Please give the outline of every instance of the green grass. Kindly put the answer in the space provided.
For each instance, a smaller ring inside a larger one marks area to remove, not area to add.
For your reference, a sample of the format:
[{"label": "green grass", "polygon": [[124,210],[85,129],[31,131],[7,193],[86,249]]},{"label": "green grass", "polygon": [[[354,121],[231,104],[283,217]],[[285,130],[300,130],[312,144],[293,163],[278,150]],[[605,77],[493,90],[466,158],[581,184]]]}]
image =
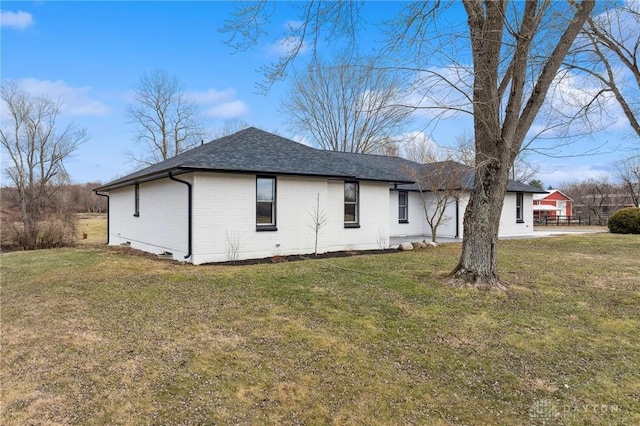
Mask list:
[{"label": "green grass", "polygon": [[249,266],[191,266],[127,254],[126,250],[90,247],[2,254],[2,355],[0,363],[2,398],[1,424],[404,424],[459,425],[501,424],[624,425],[640,423],[640,236],[597,234],[500,242],[500,276],[511,284],[508,293],[449,288],[441,277],[454,267],[461,247],[456,243],[416,252]]}]

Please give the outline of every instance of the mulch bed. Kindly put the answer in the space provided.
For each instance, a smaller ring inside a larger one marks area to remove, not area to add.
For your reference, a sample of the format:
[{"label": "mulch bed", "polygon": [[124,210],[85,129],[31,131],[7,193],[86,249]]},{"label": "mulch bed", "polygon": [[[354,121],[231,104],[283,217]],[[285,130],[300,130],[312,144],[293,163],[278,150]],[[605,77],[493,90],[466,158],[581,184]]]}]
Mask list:
[{"label": "mulch bed", "polygon": [[382,250],[358,250],[342,251],[321,253],[317,255],[312,254],[300,255],[275,256],[258,259],[249,259],[243,260],[208,263],[202,265],[217,265],[232,266],[249,265],[275,263],[291,262],[296,261],[319,259],[341,258],[365,255],[371,255],[395,253],[399,251],[396,249],[384,249]]}]

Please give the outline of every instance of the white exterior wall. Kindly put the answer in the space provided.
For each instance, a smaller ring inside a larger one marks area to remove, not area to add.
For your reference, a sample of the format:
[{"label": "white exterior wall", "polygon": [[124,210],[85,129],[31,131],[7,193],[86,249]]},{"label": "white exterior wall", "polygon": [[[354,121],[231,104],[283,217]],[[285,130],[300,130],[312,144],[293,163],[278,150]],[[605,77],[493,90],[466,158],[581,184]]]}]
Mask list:
[{"label": "white exterior wall", "polygon": [[421,197],[416,191],[408,191],[408,223],[399,223],[399,191],[391,190],[389,193],[390,236],[406,236],[423,235],[425,220]]},{"label": "white exterior wall", "polygon": [[[413,191],[409,191],[409,224],[404,224],[398,223],[398,191],[391,190],[390,193],[390,214],[391,220],[390,224],[391,236],[397,237],[412,236],[420,236],[431,237],[431,229],[426,219],[424,211],[422,198],[419,193]],[[445,217],[438,227],[437,232],[438,237],[456,238],[456,205],[454,199],[446,206]],[[462,229],[464,210],[468,203],[468,194],[461,194],[459,202],[458,226],[460,237],[462,236]],[[426,200],[428,205],[430,198],[434,195],[426,194]]]},{"label": "white exterior wall", "polygon": [[534,230],[533,227],[533,194],[529,193],[523,193],[523,223],[517,223],[516,216],[516,193],[508,192],[505,197],[501,216],[499,232],[499,237],[521,236],[532,235]]},{"label": "white exterior wall", "polygon": [[[134,185],[111,191],[109,195],[109,245],[117,245],[129,243],[132,248],[158,254],[165,252],[172,252],[175,260],[183,260],[188,251],[188,190],[185,184],[172,181],[168,179],[139,184],[139,217],[134,217],[135,203],[135,189]],[[189,180],[181,176],[181,180]]]},{"label": "white exterior wall", "polygon": [[[314,213],[319,194],[320,210],[327,218],[318,235],[318,252],[389,248],[389,236],[430,236],[431,232],[424,216],[420,194],[409,191],[409,224],[398,224],[398,191],[390,191],[387,183],[360,181],[359,186],[359,228],[344,228],[344,182],[340,180],[278,176],[276,180],[276,219],[277,231],[256,231],[256,175],[242,175],[200,173],[178,177],[193,183],[193,230],[192,257],[186,260],[196,264],[296,254],[310,254],[314,252],[315,233],[312,227]],[[188,189],[186,185],[167,179],[140,184],[139,217],[134,217],[135,195],[134,185],[110,191],[109,230],[109,245],[129,243],[131,247],[153,253],[172,252],[174,259],[183,261],[188,249]],[[500,237],[531,235],[533,231],[533,194],[524,193],[524,223],[516,223],[516,193],[506,193],[500,224]],[[448,220],[438,227],[438,237],[456,237],[455,201],[447,207]],[[462,238],[464,213],[470,197],[464,193],[459,199],[459,238]]]},{"label": "white exterior wall", "polygon": [[194,194],[194,225],[193,264],[216,262],[269,257],[278,255],[309,254],[314,253],[315,233],[311,226],[313,222],[312,213],[315,209],[319,193],[320,211],[326,214],[326,222],[318,233],[318,253],[350,249],[364,250],[379,248],[378,235],[384,235],[383,247],[388,247],[388,215],[379,211],[388,201],[388,184],[382,183],[360,182],[360,229],[344,229],[344,182],[328,180],[324,178],[310,178],[277,176],[276,181],[276,221],[277,231],[256,231],[256,175],[202,174],[195,175]]},{"label": "white exterior wall", "polygon": [[[256,231],[256,175],[197,174],[194,195],[194,263],[216,262],[268,257],[272,256],[294,254],[307,254],[313,252],[315,233],[308,225],[312,222],[310,213],[315,207],[319,193],[321,210],[326,209],[327,189],[326,180],[276,177],[276,221],[277,231]],[[325,231],[323,228],[319,234],[319,252]]]},{"label": "white exterior wall", "polygon": [[328,180],[328,207],[329,219],[327,229],[327,251],[384,249],[389,247],[389,225],[390,221],[388,205],[389,201],[389,187],[387,182],[373,182],[361,181],[359,185],[359,222],[360,228],[344,228],[344,182],[337,180]]},{"label": "white exterior wall", "polygon": [[[423,212],[421,196],[416,192],[409,192],[409,224],[398,224],[398,192],[392,190],[389,197],[390,227],[392,237],[417,236],[431,237],[431,231]],[[523,205],[524,223],[517,223],[516,216],[516,193],[508,192],[505,198],[500,221],[499,237],[524,236],[533,234],[533,196],[529,193],[523,193]],[[451,201],[446,208],[445,215],[446,219],[437,227],[437,237],[456,238],[456,212],[455,201]],[[458,238],[463,238],[463,228],[464,214],[469,201],[469,193],[464,193],[459,197],[458,206]],[[428,203],[431,195],[427,194]]]}]

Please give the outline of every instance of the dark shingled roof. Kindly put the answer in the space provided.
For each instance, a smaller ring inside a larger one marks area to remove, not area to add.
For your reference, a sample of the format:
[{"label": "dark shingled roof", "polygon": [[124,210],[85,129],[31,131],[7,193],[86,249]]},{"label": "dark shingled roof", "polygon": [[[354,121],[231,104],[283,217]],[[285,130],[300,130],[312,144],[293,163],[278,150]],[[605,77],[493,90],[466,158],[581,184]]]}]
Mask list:
[{"label": "dark shingled roof", "polygon": [[[448,189],[472,190],[475,180],[474,168],[449,160],[445,161],[425,164],[412,163],[415,171],[410,174],[413,178],[414,183],[396,185],[397,189],[404,190],[434,190],[436,185],[446,184]],[[507,186],[507,192],[541,193],[544,192],[535,187],[524,183],[509,179]]]},{"label": "dark shingled roof", "polygon": [[168,176],[169,172],[177,174],[194,170],[262,174],[317,176],[364,180],[372,180],[390,182],[411,182],[403,174],[396,170],[383,167],[369,167],[365,164],[357,162],[351,163],[347,157],[334,156],[331,152],[316,149],[258,129],[252,127],[210,142],[106,184],[96,190],[107,190],[140,182]]},{"label": "dark shingled roof", "polygon": [[[106,184],[95,191],[108,190],[146,181],[167,177],[170,173],[176,175],[191,171],[209,171],[239,173],[333,177],[344,179],[369,180],[395,183],[406,189],[418,189],[414,184],[416,174],[409,171],[417,169],[422,171],[441,166],[446,163],[419,164],[398,157],[364,154],[357,154],[319,150],[261,130],[251,127],[210,142]],[[535,188],[516,182],[510,183],[508,191],[529,192],[540,192]],[[473,174],[470,168],[471,183]]]}]

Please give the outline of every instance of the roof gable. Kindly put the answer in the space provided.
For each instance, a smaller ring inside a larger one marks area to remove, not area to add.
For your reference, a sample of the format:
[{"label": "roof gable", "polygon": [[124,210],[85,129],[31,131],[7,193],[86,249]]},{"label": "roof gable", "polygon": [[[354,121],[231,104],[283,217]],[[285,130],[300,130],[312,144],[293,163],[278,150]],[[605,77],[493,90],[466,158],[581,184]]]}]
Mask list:
[{"label": "roof gable", "polygon": [[543,193],[536,194],[534,197],[535,200],[561,200],[573,201],[572,199],[561,191],[556,189],[548,191],[546,191]]}]

